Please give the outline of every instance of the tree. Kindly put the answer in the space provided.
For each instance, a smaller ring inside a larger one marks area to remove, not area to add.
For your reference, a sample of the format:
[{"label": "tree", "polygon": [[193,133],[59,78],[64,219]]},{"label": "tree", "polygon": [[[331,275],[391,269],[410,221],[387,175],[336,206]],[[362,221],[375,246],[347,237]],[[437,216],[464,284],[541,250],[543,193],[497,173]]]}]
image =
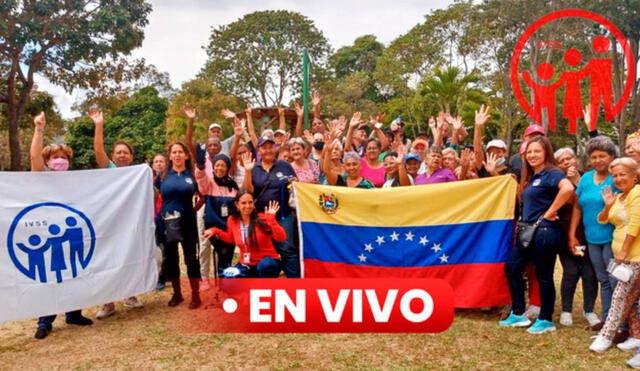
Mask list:
[{"label": "tree", "polygon": [[377,41],[375,35],[364,35],[357,38],[354,42],[352,46],[345,46],[337,50],[330,58],[330,63],[334,70],[337,78],[341,78],[356,72],[363,72],[371,74],[375,69],[378,57],[381,56],[385,48],[383,44]]},{"label": "tree", "polygon": [[453,115],[461,114],[462,104],[468,101],[473,101],[477,103],[484,103],[487,99],[484,93],[476,87],[481,78],[478,74],[472,73],[464,75],[458,67],[451,67],[445,68],[437,67],[421,81],[418,91],[420,95],[424,98],[424,103],[434,107],[439,111],[447,112]]},{"label": "tree", "polygon": [[306,49],[313,63],[311,80],[316,81],[324,79],[326,72],[327,60],[331,50],[327,40],[315,26],[312,21],[298,13],[285,11],[262,11],[249,14],[230,24],[221,26],[213,30],[206,51],[209,58],[200,75],[210,81],[224,93],[238,97],[255,105],[260,105],[265,107],[280,104],[287,91],[301,90],[302,68],[301,52]]},{"label": "tree", "polygon": [[[165,153],[166,132],[165,127],[166,113],[168,105],[167,99],[160,97],[157,90],[152,87],[146,87],[135,92],[127,102],[113,115],[105,117],[104,135],[105,147],[109,150],[115,141],[124,140],[131,144],[134,150],[134,162],[140,163],[149,160],[155,153]],[[96,168],[93,146],[94,124],[87,116],[72,121],[69,125],[69,133],[67,137],[67,143],[74,149],[74,158],[73,162],[74,168]]]},{"label": "tree", "polygon": [[2,77],[6,84],[5,88],[0,94],[0,102],[6,103],[8,123],[12,170],[20,170],[19,126],[29,102],[29,94],[33,87],[35,73],[42,73],[53,81],[60,72],[67,71],[78,71],[88,68],[105,56],[114,56],[128,52],[134,48],[140,46],[144,35],[143,28],[148,23],[147,17],[152,7],[143,0],[29,1],[8,0],[1,3],[0,10],[3,19],[0,23],[0,62],[4,67]]}]

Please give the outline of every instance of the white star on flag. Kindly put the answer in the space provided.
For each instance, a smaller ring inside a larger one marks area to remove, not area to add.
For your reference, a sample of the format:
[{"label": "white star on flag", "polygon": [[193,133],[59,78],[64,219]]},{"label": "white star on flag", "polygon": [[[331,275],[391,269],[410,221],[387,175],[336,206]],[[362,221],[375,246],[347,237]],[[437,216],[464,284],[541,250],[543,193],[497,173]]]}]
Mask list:
[{"label": "white star on flag", "polygon": [[434,244],[431,248],[435,253],[439,252],[441,249],[440,244]]},{"label": "white star on flag", "polygon": [[439,257],[441,263],[449,262],[448,261],[448,256],[444,254],[443,255]]},{"label": "white star on flag", "polygon": [[426,236],[422,236],[421,238],[420,236],[420,241],[419,243],[424,246],[429,242]]},{"label": "white star on flag", "polygon": [[368,252],[370,252],[374,249],[372,245],[373,244],[365,244],[365,248],[364,250]]},{"label": "white star on flag", "polygon": [[382,236],[377,236],[376,242],[380,245],[385,242],[384,239],[384,237]]},{"label": "white star on flag", "polygon": [[412,232],[408,232],[410,233],[405,233],[405,237],[407,241],[408,240],[413,241],[414,234],[413,236]]},{"label": "white star on flag", "polygon": [[399,234],[394,231],[390,236],[392,241],[398,241]]},{"label": "white star on flag", "polygon": [[361,253],[358,257],[361,263],[362,262],[366,262],[367,257],[362,254]]}]

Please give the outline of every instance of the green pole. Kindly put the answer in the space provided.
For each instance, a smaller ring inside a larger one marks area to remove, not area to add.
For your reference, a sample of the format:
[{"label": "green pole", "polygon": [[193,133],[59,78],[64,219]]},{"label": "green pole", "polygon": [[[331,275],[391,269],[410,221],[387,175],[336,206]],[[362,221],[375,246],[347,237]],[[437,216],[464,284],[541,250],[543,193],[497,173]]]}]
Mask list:
[{"label": "green pole", "polygon": [[303,97],[304,119],[304,128],[308,130],[310,126],[309,125],[309,95],[310,97],[309,90],[309,57],[307,51],[308,50],[304,50],[302,55],[303,69]]}]

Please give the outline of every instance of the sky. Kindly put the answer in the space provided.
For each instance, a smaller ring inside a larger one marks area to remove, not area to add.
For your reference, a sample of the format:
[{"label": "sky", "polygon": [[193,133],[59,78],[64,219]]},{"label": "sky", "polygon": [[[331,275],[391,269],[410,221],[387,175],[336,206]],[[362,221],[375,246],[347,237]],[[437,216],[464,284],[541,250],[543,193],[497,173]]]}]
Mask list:
[{"label": "sky", "polygon": [[[177,89],[184,82],[194,78],[206,61],[206,54],[203,46],[207,45],[211,29],[238,20],[244,15],[255,11],[268,10],[286,10],[298,12],[311,19],[328,40],[334,50],[346,45],[350,45],[359,35],[372,34],[386,45],[418,24],[424,21],[424,16],[433,10],[447,7],[453,1],[449,0],[340,0],[309,1],[277,0],[252,1],[248,0],[216,0],[212,1],[178,0],[150,0],[153,10],[149,17],[149,23],[145,30],[145,39],[142,46],[131,53],[134,58],[145,58],[147,63],[155,65],[160,71],[169,73],[172,85]],[[73,118],[77,113],[71,111],[71,106],[83,95],[76,90],[72,95],[67,93],[38,76],[35,81],[40,89],[52,93],[63,118]]]}]

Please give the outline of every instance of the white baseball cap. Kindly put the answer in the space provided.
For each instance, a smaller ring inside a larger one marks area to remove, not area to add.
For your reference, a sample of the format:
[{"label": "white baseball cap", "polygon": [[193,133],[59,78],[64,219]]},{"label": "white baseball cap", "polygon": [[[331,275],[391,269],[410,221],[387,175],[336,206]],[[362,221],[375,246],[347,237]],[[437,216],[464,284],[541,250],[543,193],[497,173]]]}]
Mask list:
[{"label": "white baseball cap", "polygon": [[507,150],[507,146],[505,142],[503,140],[499,139],[494,139],[494,140],[489,141],[486,147],[487,150],[492,147],[498,148],[502,149],[506,151]]},{"label": "white baseball cap", "polygon": [[209,125],[208,130],[210,130],[214,128],[217,128],[222,129],[221,125],[217,123],[213,123]]}]

